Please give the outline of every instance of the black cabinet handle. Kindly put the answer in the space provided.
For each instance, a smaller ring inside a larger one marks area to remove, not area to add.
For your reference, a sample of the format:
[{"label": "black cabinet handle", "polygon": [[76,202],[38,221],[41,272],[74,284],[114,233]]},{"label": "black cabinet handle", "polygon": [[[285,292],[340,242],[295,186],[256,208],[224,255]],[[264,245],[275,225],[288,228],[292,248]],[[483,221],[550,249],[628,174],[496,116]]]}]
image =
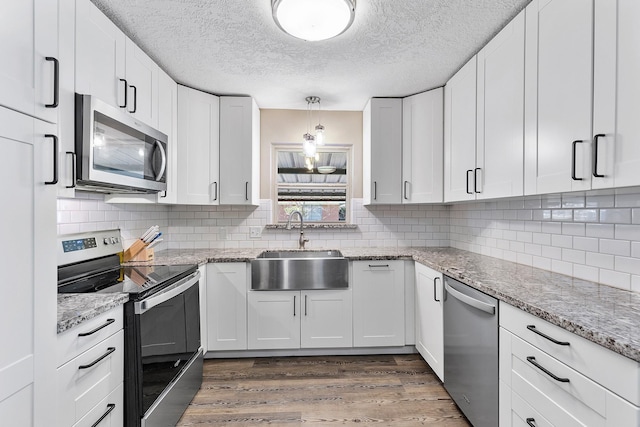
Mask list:
[{"label": "black cabinet handle", "polygon": [[76,174],[76,167],[77,157],[75,152],[66,152],[67,155],[71,155],[72,157],[72,184],[65,187],[68,188],[75,188],[77,179]]},{"label": "black cabinet handle", "polygon": [[128,86],[131,88],[133,88],[133,101],[134,107],[133,105],[133,110],[129,110],[129,113],[136,113],[137,109],[137,87],[133,85]]},{"label": "black cabinet handle", "polygon": [[91,368],[111,354],[116,350],[115,347],[109,347],[105,353],[101,356],[89,364],[85,365],[81,365],[77,368],[80,370]]},{"label": "black cabinet handle", "polygon": [[526,423],[531,427],[537,427],[535,423],[535,419],[533,418],[526,418]]},{"label": "black cabinet handle", "polygon": [[45,138],[52,138],[53,142],[53,151],[54,149],[53,158],[53,181],[45,181],[45,185],[54,185],[58,183],[58,136],[51,134],[44,134]]},{"label": "black cabinet handle", "polygon": [[368,266],[371,268],[388,268],[389,266],[388,264],[380,265],[373,265],[369,264]]},{"label": "black cabinet handle", "polygon": [[295,318],[296,315],[296,295],[294,295],[293,304],[293,314]]},{"label": "black cabinet handle", "polygon": [[95,333],[111,324],[115,322],[115,319],[107,319],[107,321],[103,324],[92,330],[87,332],[79,333],[78,336],[81,337],[89,336]]},{"label": "black cabinet handle", "polygon": [[119,105],[120,108],[126,108],[128,103],[128,84],[126,79],[119,79],[120,81],[124,83],[124,105]]},{"label": "black cabinet handle", "polygon": [[482,192],[478,190],[478,181],[477,172],[482,170],[480,169],[482,168],[475,168],[474,173],[474,192],[476,193],[480,193]]},{"label": "black cabinet handle", "polygon": [[436,281],[439,280],[441,280],[440,277],[435,277],[433,280],[433,297],[434,301],[439,302],[441,301],[438,299],[437,298],[436,289],[437,289],[436,285]]},{"label": "black cabinet handle", "polygon": [[214,188],[215,186],[214,192],[214,196],[212,200],[213,201],[217,201],[218,199],[218,182],[213,182]]},{"label": "black cabinet handle", "polygon": [[248,188],[249,182],[245,182],[245,200],[247,201],[249,200],[248,193]]},{"label": "black cabinet handle", "polygon": [[59,62],[56,58],[47,56],[49,57],[45,57],[45,61],[52,61],[54,65],[54,83],[53,104],[45,104],[45,108],[57,108],[59,103]]},{"label": "black cabinet handle", "polygon": [[598,143],[600,138],[603,138],[607,135],[603,134],[598,134],[594,136],[593,152],[592,155],[593,160],[592,165],[592,173],[594,177],[601,178],[606,176],[601,174],[598,174],[597,169],[598,171]]},{"label": "black cabinet handle", "polygon": [[473,192],[469,191],[469,173],[474,171],[472,169],[468,169],[466,173],[466,193],[469,194],[473,194]]},{"label": "black cabinet handle", "polygon": [[373,199],[376,200],[377,200],[377,183],[378,182],[374,181],[374,195]]},{"label": "black cabinet handle", "polygon": [[571,342],[557,340],[550,336],[544,333],[537,330],[535,325],[527,325],[527,329],[558,345],[565,346],[569,346]]},{"label": "black cabinet handle", "polygon": [[531,356],[529,356],[525,359],[530,363],[543,372],[555,380],[559,382],[563,382],[566,383],[570,382],[570,378],[562,378],[557,376],[536,362],[535,357]]},{"label": "black cabinet handle", "polygon": [[116,405],[114,404],[109,404],[107,405],[107,409],[105,412],[92,426],[92,427],[96,427],[115,409]]},{"label": "black cabinet handle", "polygon": [[305,316],[307,316],[307,300],[308,296],[306,294],[305,296],[305,302],[304,304]]},{"label": "black cabinet handle", "polygon": [[573,180],[583,180],[583,178],[580,178],[576,177],[576,147],[578,143],[584,142],[580,140],[576,140],[572,142],[572,157],[571,172],[571,176]]},{"label": "black cabinet handle", "polygon": [[407,187],[408,181],[404,181],[403,187],[405,188],[403,188],[404,198],[406,200],[408,200],[407,193]]}]

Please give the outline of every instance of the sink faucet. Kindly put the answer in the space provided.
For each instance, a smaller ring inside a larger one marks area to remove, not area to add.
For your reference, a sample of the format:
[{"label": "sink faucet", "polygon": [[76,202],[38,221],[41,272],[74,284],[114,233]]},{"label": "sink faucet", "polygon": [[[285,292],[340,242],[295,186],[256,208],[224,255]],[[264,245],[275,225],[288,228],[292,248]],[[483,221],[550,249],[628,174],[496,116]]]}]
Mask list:
[{"label": "sink faucet", "polygon": [[288,221],[286,227],[287,230],[291,230],[292,226],[291,225],[292,218],[294,214],[298,214],[300,221],[300,230],[299,245],[299,249],[305,250],[305,243],[309,241],[309,239],[304,238],[304,233],[303,229],[304,227],[304,223],[303,216],[301,212],[296,210],[292,212],[289,216]]}]

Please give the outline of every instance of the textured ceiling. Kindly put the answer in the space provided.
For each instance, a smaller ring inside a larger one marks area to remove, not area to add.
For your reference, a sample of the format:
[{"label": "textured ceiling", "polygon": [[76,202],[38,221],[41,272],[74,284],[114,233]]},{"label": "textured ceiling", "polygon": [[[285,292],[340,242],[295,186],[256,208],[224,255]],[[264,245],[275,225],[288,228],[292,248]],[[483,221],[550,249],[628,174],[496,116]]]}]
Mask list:
[{"label": "textured ceiling", "polygon": [[321,96],[323,110],[362,110],[368,98],[375,96],[404,96],[441,86],[530,0],[357,0],[355,20],[351,28],[336,38],[319,42],[302,41],[283,33],[275,24],[271,15],[271,0],[91,0],[179,83],[216,94],[240,94],[254,96],[260,108],[306,109],[305,97],[309,95]]}]

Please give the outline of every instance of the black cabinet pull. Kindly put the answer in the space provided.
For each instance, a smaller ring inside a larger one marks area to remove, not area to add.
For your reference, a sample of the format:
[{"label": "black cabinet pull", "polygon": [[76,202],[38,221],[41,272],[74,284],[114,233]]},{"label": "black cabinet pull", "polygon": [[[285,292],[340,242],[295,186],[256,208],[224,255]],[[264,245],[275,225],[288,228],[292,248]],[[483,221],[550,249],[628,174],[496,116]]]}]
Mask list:
[{"label": "black cabinet pull", "polygon": [[128,103],[128,84],[126,79],[119,79],[120,81],[124,83],[124,105],[119,105],[120,108],[126,108]]},{"label": "black cabinet pull", "polygon": [[597,169],[598,171],[598,143],[600,138],[603,138],[607,135],[603,134],[598,134],[594,136],[593,152],[592,155],[593,159],[592,166],[592,173],[594,177],[601,178],[602,178],[606,176],[601,174],[598,174]]},{"label": "black cabinet pull", "polygon": [[53,156],[53,181],[45,181],[45,185],[54,185],[58,183],[58,136],[51,134],[44,134],[45,138],[52,138],[53,142],[53,151],[54,149]]},{"label": "black cabinet pull", "polygon": [[77,179],[76,176],[76,167],[77,157],[75,152],[66,152],[67,155],[71,155],[72,157],[72,184],[65,187],[68,188],[75,188]]},{"label": "black cabinet pull", "polygon": [[436,286],[436,282],[437,280],[441,280],[440,277],[435,277],[433,280],[433,297],[434,301],[439,302],[441,301],[438,298],[437,300],[437,295],[436,291],[437,287]]},{"label": "black cabinet pull", "polygon": [[295,318],[296,315],[296,295],[294,295],[293,304],[293,314]]},{"label": "black cabinet pull", "polygon": [[307,300],[308,296],[306,294],[305,296],[305,302],[304,304],[305,316],[307,316]]},{"label": "black cabinet pull", "polygon": [[566,346],[570,346],[570,342],[557,340],[550,336],[544,333],[537,330],[535,325],[527,325],[527,329],[558,345]]},{"label": "black cabinet pull", "polygon": [[115,322],[115,319],[107,319],[105,323],[90,331],[81,333],[78,334],[79,337],[83,337],[91,335],[106,327],[111,324]]},{"label": "black cabinet pull", "polygon": [[542,366],[538,363],[536,361],[535,357],[531,356],[529,356],[525,359],[530,363],[543,372],[555,380],[559,382],[563,382],[566,383],[570,382],[570,378],[562,378],[557,376]]},{"label": "black cabinet pull", "polygon": [[53,104],[45,104],[45,108],[57,108],[59,103],[59,62],[56,58],[47,56],[49,57],[45,57],[45,61],[52,61],[54,65],[54,83]]},{"label": "black cabinet pull", "polygon": [[116,405],[114,404],[109,404],[107,405],[107,409],[105,412],[92,426],[92,427],[96,427],[115,409]]},{"label": "black cabinet pull", "polygon": [[531,427],[537,427],[535,423],[535,419],[533,418],[526,418],[526,420],[527,424]]},{"label": "black cabinet pull", "polygon": [[571,174],[571,178],[574,180],[583,180],[583,178],[580,178],[576,177],[576,147],[578,143],[584,142],[580,140],[576,140],[572,142],[572,155]]},{"label": "black cabinet pull", "polygon": [[129,110],[129,113],[136,113],[137,109],[137,87],[133,85],[128,86],[131,88],[133,88],[133,110]]},{"label": "black cabinet pull", "polygon": [[214,190],[214,194],[213,201],[217,201],[218,199],[218,182],[215,182],[213,183],[215,188]]},{"label": "black cabinet pull", "polygon": [[249,200],[248,193],[248,188],[249,182],[245,182],[245,200],[247,201]]},{"label": "black cabinet pull", "polygon": [[475,168],[474,171],[474,192],[476,193],[480,193],[482,192],[478,190],[478,181],[477,172],[482,170],[480,169],[482,168]]},{"label": "black cabinet pull", "polygon": [[374,195],[373,199],[376,200],[377,200],[377,183],[378,182],[374,181]]},{"label": "black cabinet pull", "polygon": [[368,266],[371,268],[388,268],[389,266],[388,264],[380,265],[373,265],[369,264]]},{"label": "black cabinet pull", "polygon": [[101,356],[92,362],[86,365],[81,365],[77,368],[80,370],[91,368],[111,354],[116,350],[115,347],[109,347],[105,353]]},{"label": "black cabinet pull", "polygon": [[474,171],[472,169],[468,169],[466,173],[466,193],[469,194],[473,194],[473,192],[469,191],[469,173]]},{"label": "black cabinet pull", "polygon": [[404,181],[403,187],[405,188],[403,188],[404,198],[406,200],[408,200],[407,193],[407,187],[408,181]]}]

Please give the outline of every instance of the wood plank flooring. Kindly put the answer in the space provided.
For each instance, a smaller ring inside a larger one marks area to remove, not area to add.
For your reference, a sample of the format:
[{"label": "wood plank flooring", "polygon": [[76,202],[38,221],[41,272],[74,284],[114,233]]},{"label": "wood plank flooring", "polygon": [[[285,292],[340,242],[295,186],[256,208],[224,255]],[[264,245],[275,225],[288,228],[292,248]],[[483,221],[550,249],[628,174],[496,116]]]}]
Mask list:
[{"label": "wood plank flooring", "polygon": [[323,426],[346,425],[415,426],[470,426],[444,389],[435,375],[419,355],[381,355],[377,356],[340,356],[228,359],[210,359],[205,361],[202,387],[180,420],[177,426],[248,426],[260,424],[291,426],[310,425]]}]

